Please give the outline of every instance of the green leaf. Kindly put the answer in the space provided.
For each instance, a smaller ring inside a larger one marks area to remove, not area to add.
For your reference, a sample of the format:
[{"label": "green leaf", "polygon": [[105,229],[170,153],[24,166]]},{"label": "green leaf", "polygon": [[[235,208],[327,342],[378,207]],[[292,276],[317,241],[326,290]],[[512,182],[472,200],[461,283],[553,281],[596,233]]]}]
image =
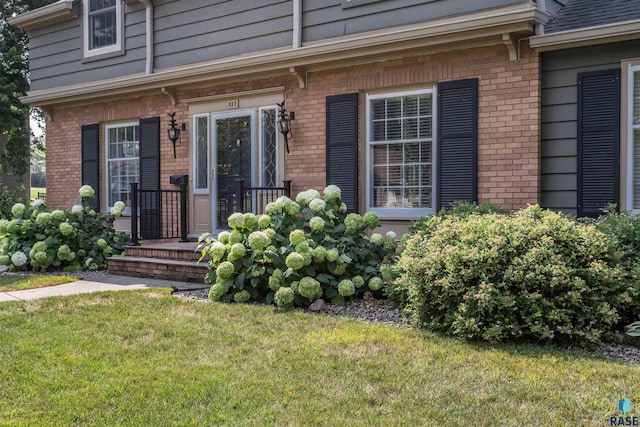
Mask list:
[{"label": "green leaf", "polygon": [[264,254],[272,260],[272,264],[281,269],[285,267],[287,267],[286,266],[280,255],[275,252],[271,251],[265,251]]},{"label": "green leaf", "polygon": [[339,260],[347,264],[351,263],[352,259],[353,258],[351,258],[345,254],[341,254],[343,255],[340,255]]},{"label": "green leaf", "polygon": [[333,228],[333,233],[338,234],[342,234],[345,232],[346,228],[345,224],[341,223],[343,224],[339,224]]},{"label": "green leaf", "polygon": [[235,279],[235,286],[240,290],[244,289],[245,274],[244,273],[240,273]]},{"label": "green leaf", "polygon": [[325,297],[330,299],[339,294],[337,288],[333,287],[328,287],[330,288],[325,288]]},{"label": "green leaf", "polygon": [[255,288],[259,285],[260,281],[260,278],[258,277],[251,277],[250,282],[251,286],[254,288]]},{"label": "green leaf", "polygon": [[232,278],[229,279],[225,280],[222,284],[222,285],[227,293],[231,287],[232,286],[234,282]]},{"label": "green leaf", "polygon": [[266,296],[265,299],[265,303],[268,304],[273,304],[274,300],[274,294],[273,292],[269,292]]},{"label": "green leaf", "polygon": [[326,274],[323,273],[316,276],[316,280],[317,280],[321,283],[329,284],[333,280],[333,276]]}]

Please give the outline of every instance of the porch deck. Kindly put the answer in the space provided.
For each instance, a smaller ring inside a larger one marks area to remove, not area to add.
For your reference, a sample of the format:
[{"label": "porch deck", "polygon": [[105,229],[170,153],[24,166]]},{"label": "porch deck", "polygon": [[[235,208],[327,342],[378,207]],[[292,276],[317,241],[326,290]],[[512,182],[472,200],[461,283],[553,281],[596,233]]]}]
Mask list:
[{"label": "porch deck", "polygon": [[208,271],[206,262],[198,262],[200,255],[197,251],[197,242],[178,242],[174,241],[166,242],[158,242],[153,241],[144,243],[139,246],[126,246],[124,255],[108,258],[108,270],[110,274],[168,280],[185,281],[204,284],[204,278]]}]

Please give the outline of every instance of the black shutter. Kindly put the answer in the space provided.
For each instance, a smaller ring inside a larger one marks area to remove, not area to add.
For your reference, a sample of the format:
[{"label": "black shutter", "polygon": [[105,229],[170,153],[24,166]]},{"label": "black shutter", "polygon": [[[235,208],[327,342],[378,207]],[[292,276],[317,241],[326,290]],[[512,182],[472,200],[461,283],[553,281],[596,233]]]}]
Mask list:
[{"label": "black shutter", "polygon": [[603,213],[601,209],[612,203],[619,204],[619,176],[620,106],[620,68],[602,71],[578,73],[578,104],[577,131],[578,157],[577,184],[577,212],[578,216],[596,217]]},{"label": "black shutter", "polygon": [[358,211],[358,93],[330,96],[326,97],[326,179],[327,185],[336,185],[340,187],[343,201],[347,206],[349,213]]},{"label": "black shutter", "polygon": [[437,169],[438,185],[436,209],[449,208],[454,201],[477,202],[477,137],[478,115],[478,79],[469,79],[457,81],[438,83],[438,141],[437,148],[438,158]]},{"label": "black shutter", "polygon": [[139,123],[139,162],[140,176],[139,189],[148,191],[141,191],[139,204],[140,212],[140,234],[142,238],[153,239],[161,238],[161,201],[159,192],[160,186],[160,117],[152,117],[154,118],[141,119]]},{"label": "black shutter", "polygon": [[81,133],[82,173],[82,185],[90,185],[95,191],[95,195],[87,201],[91,207],[97,211],[100,211],[100,193],[99,170],[99,132],[100,128],[99,124],[93,124],[89,125],[85,125],[81,127]]}]

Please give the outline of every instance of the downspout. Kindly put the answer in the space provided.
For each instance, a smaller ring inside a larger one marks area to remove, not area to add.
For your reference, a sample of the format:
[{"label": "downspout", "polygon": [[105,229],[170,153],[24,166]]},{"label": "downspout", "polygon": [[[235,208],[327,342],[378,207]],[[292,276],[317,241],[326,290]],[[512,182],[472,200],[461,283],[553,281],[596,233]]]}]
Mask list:
[{"label": "downspout", "polygon": [[146,7],[146,62],[145,73],[149,75],[153,74],[154,64],[154,33],[153,10],[153,5],[151,0],[137,0]]},{"label": "downspout", "polygon": [[302,13],[302,0],[293,0],[293,38],[292,45],[293,49],[297,49],[301,47],[301,43],[302,39],[301,35]]}]

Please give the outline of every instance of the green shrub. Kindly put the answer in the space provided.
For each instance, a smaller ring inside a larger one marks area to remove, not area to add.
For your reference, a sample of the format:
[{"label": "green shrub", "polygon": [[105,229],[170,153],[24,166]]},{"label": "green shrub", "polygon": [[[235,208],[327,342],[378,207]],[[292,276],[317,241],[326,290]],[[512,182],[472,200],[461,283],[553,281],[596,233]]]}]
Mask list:
[{"label": "green shrub", "polygon": [[[260,302],[273,303],[284,309],[294,306],[307,306],[317,298],[345,300],[341,297],[351,298],[361,295],[367,290],[382,295],[382,285],[376,280],[372,281],[375,289],[370,289],[367,285],[373,278],[380,277],[379,267],[382,261],[395,255],[396,243],[392,234],[374,243],[365,234],[366,230],[380,225],[376,213],[368,213],[363,216],[355,214],[346,214],[347,206],[341,201],[340,188],[329,185],[324,191],[324,198],[315,190],[302,191],[294,201],[282,196],[265,207],[266,215],[260,215],[233,213],[228,220],[232,232],[223,231],[215,238],[204,234],[200,239],[201,260],[208,256],[209,273],[205,277],[206,283],[216,283],[210,294],[211,298],[227,302],[242,302],[247,300]],[[242,291],[242,297],[236,297]]]},{"label": "green shrub", "polygon": [[625,269],[620,265],[621,253],[615,249],[615,241],[592,225],[584,224],[537,206],[533,206],[509,216],[498,213],[436,216],[424,220],[426,232],[420,231],[409,239],[397,265],[401,277],[400,284],[406,288],[409,311],[419,325],[465,338],[479,338],[494,342],[523,338],[549,342],[598,343],[602,334],[619,324],[622,312],[635,312],[638,307],[638,281],[627,281]]},{"label": "green shrub", "polygon": [[22,203],[25,198],[25,190],[23,186],[20,187],[12,191],[6,186],[3,186],[0,190],[0,219],[10,219],[12,216],[11,210],[13,206],[17,203]]},{"label": "green shrub", "polygon": [[489,202],[484,202],[478,205],[477,204],[463,201],[457,201],[452,203],[451,208],[440,210],[437,214],[423,217],[414,223],[410,228],[410,233],[423,232],[429,234],[436,230],[439,223],[446,218],[455,218],[464,219],[473,214],[481,215],[492,214],[501,214],[505,215],[509,213],[508,209],[495,205]]},{"label": "green shrub", "polygon": [[[106,268],[106,258],[121,253],[129,238],[126,234],[116,232],[113,228],[114,216],[95,212],[86,202],[86,195],[94,191],[88,186],[82,186],[82,204],[75,205],[68,211],[56,210],[49,212],[42,200],[36,200],[29,206],[19,203],[14,204],[11,209],[11,219],[0,219],[0,235],[2,239],[0,247],[0,263],[7,265],[13,270],[25,270],[46,271],[53,268],[69,271],[82,270],[94,270]],[[118,202],[113,214],[120,215],[125,204]]]},{"label": "green shrub", "polygon": [[[588,224],[593,224],[600,231],[604,233],[615,242],[614,246],[619,253],[621,265],[625,268],[628,280],[632,282],[639,282],[640,274],[640,216],[631,213],[627,211],[617,212],[615,205],[610,205],[604,210],[603,214],[596,219],[584,218],[580,220]],[[630,311],[620,311],[621,323],[626,324],[636,319],[638,314],[637,307],[633,306]],[[634,286],[628,291],[634,300],[640,299],[640,295]]]}]

